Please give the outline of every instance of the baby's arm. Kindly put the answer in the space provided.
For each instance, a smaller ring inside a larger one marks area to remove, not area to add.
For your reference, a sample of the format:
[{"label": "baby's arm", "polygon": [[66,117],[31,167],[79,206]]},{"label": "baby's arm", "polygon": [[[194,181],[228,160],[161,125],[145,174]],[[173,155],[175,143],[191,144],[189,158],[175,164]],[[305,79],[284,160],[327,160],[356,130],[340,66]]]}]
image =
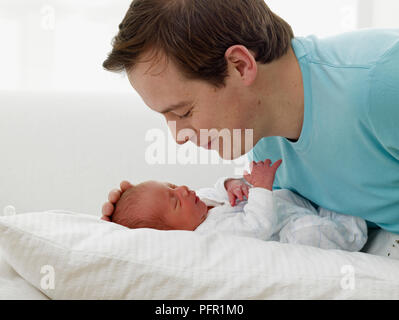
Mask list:
[{"label": "baby's arm", "polygon": [[274,165],[270,167],[271,162],[269,159],[264,162],[260,161],[258,163],[252,162],[251,167],[252,172],[250,176],[245,170],[246,175],[242,178],[238,178],[222,177],[217,180],[213,188],[203,188],[196,190],[197,194],[200,198],[204,197],[224,203],[229,202],[234,207],[237,199],[241,201],[245,200],[244,195],[248,200],[250,186],[265,188],[272,191],[272,184],[274,180],[275,174],[282,161],[282,160],[277,161]]},{"label": "baby's arm", "polygon": [[213,200],[219,203],[220,205],[229,202],[227,191],[224,186],[225,181],[226,181],[232,178],[229,177],[222,177],[218,179],[213,187],[200,188],[200,189],[195,190],[197,195],[200,199],[205,200],[203,199]]},{"label": "baby's arm", "polygon": [[277,216],[274,212],[273,207],[273,192],[270,190],[272,185],[276,170],[282,161],[277,162],[272,166],[270,166],[270,161],[256,163],[252,165],[252,173],[245,176],[247,180],[253,182],[253,187],[249,190],[248,203],[244,206],[243,211],[221,214],[211,214],[207,219],[203,227],[198,229],[203,230],[206,225],[207,230],[211,230],[215,232],[222,232],[242,236],[254,237],[264,240],[269,240],[274,233],[277,225]]},{"label": "baby's arm", "polygon": [[235,206],[235,203],[238,198],[241,201],[245,200],[244,196],[248,198],[248,194],[250,186],[246,183],[244,178],[220,177],[216,182],[213,187],[201,188],[196,190],[197,195],[202,199],[205,198],[217,201],[221,204],[226,203],[230,203],[231,206]]},{"label": "baby's arm", "polygon": [[243,207],[243,212],[238,213],[236,217],[237,233],[244,234],[264,240],[269,240],[275,232],[278,225],[278,217],[275,213],[273,206],[273,195],[272,188],[276,172],[283,160],[276,161],[273,165],[270,159],[264,161],[254,162],[251,163],[251,173],[245,172],[244,177],[253,187],[249,191],[248,203]]},{"label": "baby's arm", "polygon": [[219,207],[214,210],[222,210],[210,213],[207,218],[196,230],[201,233],[207,233],[212,232],[225,234],[258,238],[264,240],[269,240],[273,233],[276,225],[276,216],[273,212],[273,208],[272,191],[262,188],[251,188],[249,191],[248,201],[241,211],[224,206]]},{"label": "baby's arm", "polygon": [[269,189],[258,187],[254,187],[249,190],[248,202],[244,207],[242,212],[238,212],[231,219],[233,220],[229,223],[234,225],[234,233],[237,235],[253,237],[263,240],[269,240],[275,232],[275,229],[278,224],[278,217],[274,214],[273,205],[273,193]]}]

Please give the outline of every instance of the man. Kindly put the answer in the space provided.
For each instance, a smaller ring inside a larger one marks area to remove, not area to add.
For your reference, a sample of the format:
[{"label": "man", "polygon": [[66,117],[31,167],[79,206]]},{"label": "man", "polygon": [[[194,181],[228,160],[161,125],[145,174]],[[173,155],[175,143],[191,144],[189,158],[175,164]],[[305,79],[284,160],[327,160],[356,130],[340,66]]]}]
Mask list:
[{"label": "man", "polygon": [[[180,143],[190,140],[207,148],[210,141],[199,141],[200,129],[253,129],[254,149],[249,154],[250,160],[259,161],[269,158],[274,162],[283,158],[273,189],[289,189],[312,201],[316,205],[337,212],[361,217],[367,220],[370,226],[377,226],[394,233],[399,233],[399,30],[364,30],[322,39],[311,36],[306,38],[295,38],[290,26],[267,7],[263,0],[163,0],[135,0],[128,11],[113,42],[113,49],[103,66],[109,71],[126,71],[131,84],[150,108],[164,115],[167,121],[176,121],[176,131],[187,128],[195,133]],[[123,181],[120,190],[110,191],[109,200],[103,207],[104,217],[112,215],[114,204],[130,183]],[[239,152],[227,155],[223,151],[223,146],[219,144],[219,154],[226,158],[235,158],[248,152],[242,147]]]}]

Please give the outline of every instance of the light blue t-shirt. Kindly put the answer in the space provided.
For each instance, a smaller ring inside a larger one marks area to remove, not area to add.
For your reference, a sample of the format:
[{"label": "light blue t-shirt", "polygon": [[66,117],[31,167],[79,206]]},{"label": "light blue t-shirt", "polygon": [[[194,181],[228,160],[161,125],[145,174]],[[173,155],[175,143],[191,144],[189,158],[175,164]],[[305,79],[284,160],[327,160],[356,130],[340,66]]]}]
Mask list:
[{"label": "light blue t-shirt", "polygon": [[283,158],[283,162],[277,171],[274,189],[288,189],[297,193],[308,199],[316,205],[341,213],[361,217],[367,220],[370,226],[378,226],[390,232],[399,233],[399,30],[374,30],[370,29],[342,34],[337,36],[320,39],[314,36],[303,38],[299,37],[292,40],[292,45],[300,65],[303,77],[305,101],[304,112],[304,122],[299,140],[294,142],[282,137],[269,137],[261,139],[249,154],[249,160],[262,161],[269,158],[274,162]]}]

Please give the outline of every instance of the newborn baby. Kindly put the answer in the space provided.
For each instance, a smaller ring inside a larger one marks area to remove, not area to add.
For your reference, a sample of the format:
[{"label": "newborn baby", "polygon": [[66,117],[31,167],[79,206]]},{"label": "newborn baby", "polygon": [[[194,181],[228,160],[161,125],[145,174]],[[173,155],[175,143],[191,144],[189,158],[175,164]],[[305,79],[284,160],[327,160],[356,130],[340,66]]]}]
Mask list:
[{"label": "newborn baby", "polygon": [[[108,216],[103,216],[103,219],[131,228],[151,228],[161,230],[187,230],[202,234],[213,232],[258,238],[259,239],[314,246],[326,249],[338,249],[352,251],[359,251],[364,245],[367,239],[367,229],[366,222],[361,218],[340,214],[321,208],[315,209],[309,201],[286,189],[272,191],[275,174],[282,161],[278,161],[272,165],[270,160],[251,164],[251,173],[245,172],[242,179],[234,179],[222,178],[217,181],[214,188],[202,188],[197,193],[185,186],[179,186],[169,183],[150,181],[144,182],[137,185],[130,185],[122,194],[116,203],[114,212]],[[236,205],[236,200],[242,200]]]}]

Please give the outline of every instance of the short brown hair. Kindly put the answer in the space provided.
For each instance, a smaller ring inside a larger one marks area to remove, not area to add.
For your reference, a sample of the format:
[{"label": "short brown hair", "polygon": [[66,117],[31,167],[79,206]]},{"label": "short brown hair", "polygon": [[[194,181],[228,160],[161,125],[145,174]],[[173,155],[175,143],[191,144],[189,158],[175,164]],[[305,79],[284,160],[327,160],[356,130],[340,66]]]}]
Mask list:
[{"label": "short brown hair", "polygon": [[225,57],[226,50],[233,45],[242,45],[256,54],[255,59],[263,64],[269,63],[281,57],[288,51],[294,34],[289,24],[272,12],[263,0],[133,0],[122,22],[119,26],[119,32],[112,41],[113,49],[109,54],[102,66],[107,70],[117,72],[128,71],[134,68],[142,54],[147,51],[155,54],[150,59],[161,53],[167,58],[173,61],[183,76],[187,79],[203,80],[217,87],[224,87],[227,74],[227,63]]}]

